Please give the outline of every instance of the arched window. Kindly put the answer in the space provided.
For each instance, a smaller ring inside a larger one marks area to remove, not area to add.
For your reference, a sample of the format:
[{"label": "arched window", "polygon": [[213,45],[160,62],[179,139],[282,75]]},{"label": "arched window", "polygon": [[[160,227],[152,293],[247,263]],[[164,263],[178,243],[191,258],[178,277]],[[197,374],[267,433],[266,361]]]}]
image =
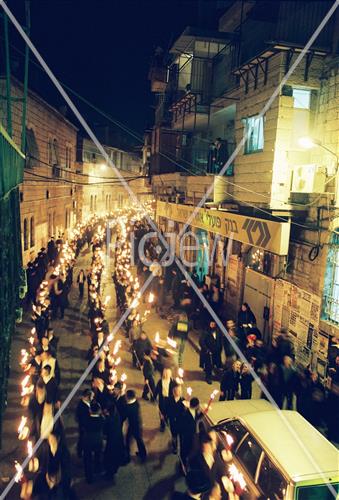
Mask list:
[{"label": "arched window", "polygon": [[28,168],[32,168],[36,166],[39,166],[40,155],[39,154],[39,150],[35,135],[33,128],[30,128],[26,127],[26,167]]},{"label": "arched window", "polygon": [[332,234],[328,248],[327,265],[325,275],[323,297],[323,308],[322,315],[325,320],[328,320],[339,324],[339,227]]},{"label": "arched window", "polygon": [[32,216],[30,220],[30,248],[34,247],[35,245],[35,228],[34,217]]},{"label": "arched window", "polygon": [[50,212],[48,215],[48,235],[49,237],[53,236],[52,218],[52,214]]},{"label": "arched window", "polygon": [[90,211],[93,212],[93,195],[91,195],[90,200]]},{"label": "arched window", "polygon": [[97,195],[95,195],[94,200],[94,210],[96,213],[97,207]]},{"label": "arched window", "polygon": [[28,226],[28,220],[25,218],[23,222],[23,231],[24,247],[24,251],[28,250],[29,231]]}]

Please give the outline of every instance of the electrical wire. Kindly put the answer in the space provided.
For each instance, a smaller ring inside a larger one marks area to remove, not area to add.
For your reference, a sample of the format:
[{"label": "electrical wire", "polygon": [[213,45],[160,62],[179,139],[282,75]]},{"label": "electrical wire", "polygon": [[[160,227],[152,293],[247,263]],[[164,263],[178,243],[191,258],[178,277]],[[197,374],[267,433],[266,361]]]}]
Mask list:
[{"label": "electrical wire", "polygon": [[[41,175],[33,172],[28,169],[25,168],[24,170],[26,174],[28,174],[38,178],[43,179],[50,182],[65,183],[76,185],[85,186],[108,185],[121,185],[120,179],[115,182],[112,181],[106,182],[82,183],[78,181],[74,181],[69,179],[61,178],[59,179]],[[134,177],[132,178],[125,178],[126,182],[130,182],[130,181],[142,178],[143,177]],[[28,180],[30,179],[24,179],[26,180],[24,181]]]},{"label": "electrical wire", "polygon": [[[76,97],[98,113],[107,119],[143,144],[144,144],[143,138],[107,113],[96,106],[75,91],[66,84],[60,81],[61,85]],[[269,211],[258,207],[239,198],[229,193],[226,194],[237,201],[245,204],[271,217],[273,215]],[[195,173],[188,169],[182,166],[183,165],[163,152],[159,152],[160,155],[168,159],[173,163],[193,176],[198,176],[199,174]],[[233,185],[240,189],[247,190],[253,194],[266,197],[266,195],[257,193],[254,191],[226,180],[222,177],[219,177],[225,182]],[[314,230],[316,228],[295,222],[296,221],[289,221],[294,225],[307,230]],[[40,64],[33,60],[30,61],[42,71],[44,71]],[[299,204],[291,203],[288,205],[292,206],[305,207],[305,204]],[[22,55],[24,54],[21,51],[11,44],[12,48]],[[286,219],[279,216],[274,216],[277,219],[287,222]],[[193,164],[185,160],[184,161],[194,168],[196,168]],[[273,200],[271,201],[277,201],[280,203],[286,203],[286,201]],[[310,206],[318,201],[317,199],[307,206]],[[328,231],[335,232],[335,231],[328,229]]]},{"label": "electrical wire", "polygon": [[[97,176],[89,175],[82,173],[78,173],[66,168],[60,167],[57,164],[56,167],[58,170],[73,174],[74,175],[80,175],[87,178],[107,179],[110,180],[118,180],[118,177],[109,177]],[[40,159],[30,155],[30,159],[31,158],[43,165],[51,169],[55,168],[54,167],[48,163],[41,160]],[[143,178],[147,176],[134,176],[130,175],[125,178]],[[128,172],[132,174],[133,173],[128,171],[124,170],[121,172]],[[30,167],[25,167],[28,168]]]}]

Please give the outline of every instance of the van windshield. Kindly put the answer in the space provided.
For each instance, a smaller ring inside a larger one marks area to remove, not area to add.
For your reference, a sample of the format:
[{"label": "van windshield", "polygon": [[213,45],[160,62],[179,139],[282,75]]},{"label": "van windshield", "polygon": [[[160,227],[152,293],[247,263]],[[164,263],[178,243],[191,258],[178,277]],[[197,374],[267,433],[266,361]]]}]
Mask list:
[{"label": "van windshield", "polygon": [[[325,484],[321,485],[317,485],[305,486],[297,488],[297,492],[296,499],[299,500],[335,500],[333,499],[339,500],[339,483],[331,483],[331,489]],[[336,493],[336,496],[334,497],[333,489]]]}]

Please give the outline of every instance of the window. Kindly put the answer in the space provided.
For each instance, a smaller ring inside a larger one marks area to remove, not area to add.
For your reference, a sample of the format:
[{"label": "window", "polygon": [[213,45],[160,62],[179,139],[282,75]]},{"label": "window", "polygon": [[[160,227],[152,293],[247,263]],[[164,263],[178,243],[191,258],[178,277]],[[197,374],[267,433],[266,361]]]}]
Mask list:
[{"label": "window", "polygon": [[339,324],[339,233],[339,227],[332,234],[328,249],[327,265],[325,273],[323,301],[323,310],[322,314],[324,319],[334,322]]},{"label": "window", "polygon": [[51,155],[50,159],[52,167],[53,167],[52,174],[55,177],[62,177],[62,172],[59,167],[60,166],[59,157],[59,150],[58,143],[57,139],[53,139],[53,141],[49,143],[50,145]]},{"label": "window", "polygon": [[30,248],[34,247],[35,245],[35,228],[34,217],[32,216],[30,220]]},{"label": "window", "polygon": [[261,447],[257,443],[250,434],[241,444],[238,450],[237,449],[236,455],[242,463],[251,476],[254,478],[262,451]]},{"label": "window", "polygon": [[50,195],[49,190],[46,190],[46,199],[49,199]]},{"label": "window", "polygon": [[93,195],[91,195],[90,200],[90,211],[93,212]]},{"label": "window", "polygon": [[247,154],[262,151],[264,147],[264,117],[256,115],[256,116],[249,117],[244,120],[245,126],[245,135],[246,139],[244,153]]},{"label": "window", "polygon": [[224,433],[227,441],[230,445],[230,442],[226,435],[230,436],[232,441],[233,441],[231,445],[231,449],[235,450],[240,442],[247,432],[247,431],[243,426],[238,420],[234,420],[224,423],[218,424],[217,429]]},{"label": "window", "polygon": [[65,165],[67,169],[71,169],[72,155],[72,150],[71,146],[67,145],[66,148],[66,150]]},{"label": "window", "polygon": [[310,109],[311,105],[311,90],[293,88],[294,108],[303,109]]},{"label": "window", "polygon": [[53,146],[52,139],[49,139],[48,142],[48,164],[51,165],[52,165],[52,161],[53,155],[52,156]]},{"label": "window", "polygon": [[[297,497],[296,495],[297,500],[333,500],[334,497],[332,491],[326,486],[328,485],[314,485],[297,488]],[[331,486],[333,487],[336,493],[339,493],[339,483],[333,483]],[[338,495],[335,497],[338,498]]]},{"label": "window", "polygon": [[97,209],[97,195],[95,195],[94,200],[94,211],[98,210]]},{"label": "window", "polygon": [[259,474],[258,483],[263,493],[265,498],[270,499],[278,500],[283,499],[286,491],[287,485],[286,481],[283,477],[273,465],[269,459],[265,456],[263,460],[261,465]]},{"label": "window", "polygon": [[32,168],[39,165],[40,156],[39,155],[39,150],[34,131],[32,128],[27,128],[26,126],[26,167],[28,168]]},{"label": "window", "polygon": [[28,250],[29,231],[28,225],[28,221],[25,217],[23,224],[23,228],[24,246],[24,251]]},{"label": "window", "polygon": [[48,235],[50,238],[53,234],[52,219],[52,215],[50,212],[48,215]]}]

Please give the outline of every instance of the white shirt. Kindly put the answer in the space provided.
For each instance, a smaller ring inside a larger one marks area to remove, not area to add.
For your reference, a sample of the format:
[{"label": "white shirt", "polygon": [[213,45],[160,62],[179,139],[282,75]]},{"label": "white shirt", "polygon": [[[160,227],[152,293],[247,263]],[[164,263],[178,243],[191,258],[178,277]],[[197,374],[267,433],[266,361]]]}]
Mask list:
[{"label": "white shirt", "polygon": [[163,397],[169,397],[169,391],[170,379],[162,379],[162,393]]}]

